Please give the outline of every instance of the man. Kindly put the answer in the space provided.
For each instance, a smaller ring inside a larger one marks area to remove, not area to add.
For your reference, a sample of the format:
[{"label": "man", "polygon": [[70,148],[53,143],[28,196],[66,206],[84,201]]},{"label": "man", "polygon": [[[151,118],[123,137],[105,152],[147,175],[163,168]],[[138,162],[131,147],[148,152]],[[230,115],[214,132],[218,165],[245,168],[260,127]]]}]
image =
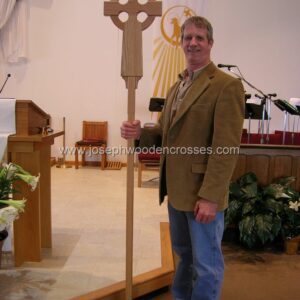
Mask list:
[{"label": "man", "polygon": [[[244,116],[244,96],[243,87],[240,81],[219,70],[211,61],[210,55],[213,44],[213,30],[211,24],[203,17],[195,16],[186,20],[181,29],[181,45],[186,58],[187,69],[179,76],[179,80],[169,90],[161,117],[158,126],[161,130],[163,151],[161,158],[160,183],[160,204],[168,194],[168,206],[172,247],[179,257],[179,261],[173,283],[172,292],[175,299],[190,300],[214,300],[219,299],[223,280],[224,266],[221,244],[224,226],[224,210],[227,206],[228,188],[237,158],[237,151],[229,153],[233,146],[235,150],[239,147]],[[123,122],[121,129],[121,135],[125,138],[139,138],[141,132],[139,120],[132,122]]]}]

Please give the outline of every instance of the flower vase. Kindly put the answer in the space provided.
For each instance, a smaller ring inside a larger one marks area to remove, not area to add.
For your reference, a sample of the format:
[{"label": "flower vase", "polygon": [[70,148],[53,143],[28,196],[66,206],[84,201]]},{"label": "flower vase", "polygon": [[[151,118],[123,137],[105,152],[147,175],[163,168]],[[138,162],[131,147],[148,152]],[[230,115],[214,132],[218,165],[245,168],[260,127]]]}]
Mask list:
[{"label": "flower vase", "polygon": [[296,255],[298,251],[300,239],[300,236],[298,236],[290,239],[286,239],[285,242],[285,253],[289,255]]}]

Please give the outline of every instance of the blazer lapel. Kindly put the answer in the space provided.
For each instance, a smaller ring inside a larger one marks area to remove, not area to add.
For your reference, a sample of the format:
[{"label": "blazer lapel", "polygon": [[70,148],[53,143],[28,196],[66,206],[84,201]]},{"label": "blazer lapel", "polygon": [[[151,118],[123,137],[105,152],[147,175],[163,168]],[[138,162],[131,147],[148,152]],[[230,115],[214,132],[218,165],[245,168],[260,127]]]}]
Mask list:
[{"label": "blazer lapel", "polygon": [[169,129],[170,125],[171,112],[172,104],[176,95],[176,93],[180,84],[180,81],[179,81],[177,82],[176,82],[172,90],[168,96],[169,101],[166,102],[167,106],[166,104],[164,115],[164,123],[167,125],[165,126],[164,127],[165,131],[167,131]]},{"label": "blazer lapel", "polygon": [[208,87],[210,84],[210,79],[214,77],[213,73],[216,68],[214,64],[212,63],[205,69],[203,71],[204,74],[200,74],[200,76],[195,80],[199,82],[195,82],[187,93],[182,103],[177,112],[171,125],[170,124],[170,129],[177,123],[188,110],[191,106],[201,95]]}]

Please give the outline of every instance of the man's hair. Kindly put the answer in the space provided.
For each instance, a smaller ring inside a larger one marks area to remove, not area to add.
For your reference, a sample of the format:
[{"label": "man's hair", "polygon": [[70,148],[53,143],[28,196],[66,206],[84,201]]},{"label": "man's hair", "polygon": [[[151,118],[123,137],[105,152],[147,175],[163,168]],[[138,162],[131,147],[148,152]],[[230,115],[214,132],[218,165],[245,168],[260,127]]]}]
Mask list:
[{"label": "man's hair", "polygon": [[207,37],[208,41],[213,41],[213,28],[211,24],[206,18],[199,16],[193,16],[189,18],[182,24],[181,29],[181,40],[183,40],[184,30],[187,25],[193,24],[197,27],[199,28],[203,28],[207,30]]}]

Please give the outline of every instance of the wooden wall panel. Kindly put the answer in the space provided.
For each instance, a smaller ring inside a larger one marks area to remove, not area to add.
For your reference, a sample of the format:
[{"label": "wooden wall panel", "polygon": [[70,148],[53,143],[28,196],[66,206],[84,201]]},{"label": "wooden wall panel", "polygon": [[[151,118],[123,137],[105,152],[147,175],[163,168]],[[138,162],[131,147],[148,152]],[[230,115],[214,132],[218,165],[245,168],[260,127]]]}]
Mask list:
[{"label": "wooden wall panel", "polygon": [[292,174],[292,175],[296,177],[296,181],[293,186],[296,190],[300,192],[300,156],[296,156],[298,157],[293,157]]},{"label": "wooden wall panel", "polygon": [[271,174],[273,179],[274,179],[287,176],[292,176],[292,172],[293,158],[292,156],[284,155],[278,155],[272,157],[271,165]]},{"label": "wooden wall panel", "polygon": [[254,172],[258,178],[259,183],[262,185],[267,185],[273,182],[277,178],[287,176],[292,176],[296,177],[296,180],[292,187],[300,192],[300,147],[293,146],[269,145],[250,145],[246,146],[242,146],[238,160],[232,179],[235,180],[247,172]]},{"label": "wooden wall panel", "polygon": [[270,178],[269,173],[270,175],[270,161],[271,159],[269,155],[248,155],[246,161],[246,171],[255,173],[258,179],[259,184],[263,185],[267,185],[269,182]]},{"label": "wooden wall panel", "polygon": [[238,160],[233,174],[232,179],[234,181],[236,180],[244,174],[246,173],[246,161],[247,155],[243,154],[240,154],[238,158]]}]

